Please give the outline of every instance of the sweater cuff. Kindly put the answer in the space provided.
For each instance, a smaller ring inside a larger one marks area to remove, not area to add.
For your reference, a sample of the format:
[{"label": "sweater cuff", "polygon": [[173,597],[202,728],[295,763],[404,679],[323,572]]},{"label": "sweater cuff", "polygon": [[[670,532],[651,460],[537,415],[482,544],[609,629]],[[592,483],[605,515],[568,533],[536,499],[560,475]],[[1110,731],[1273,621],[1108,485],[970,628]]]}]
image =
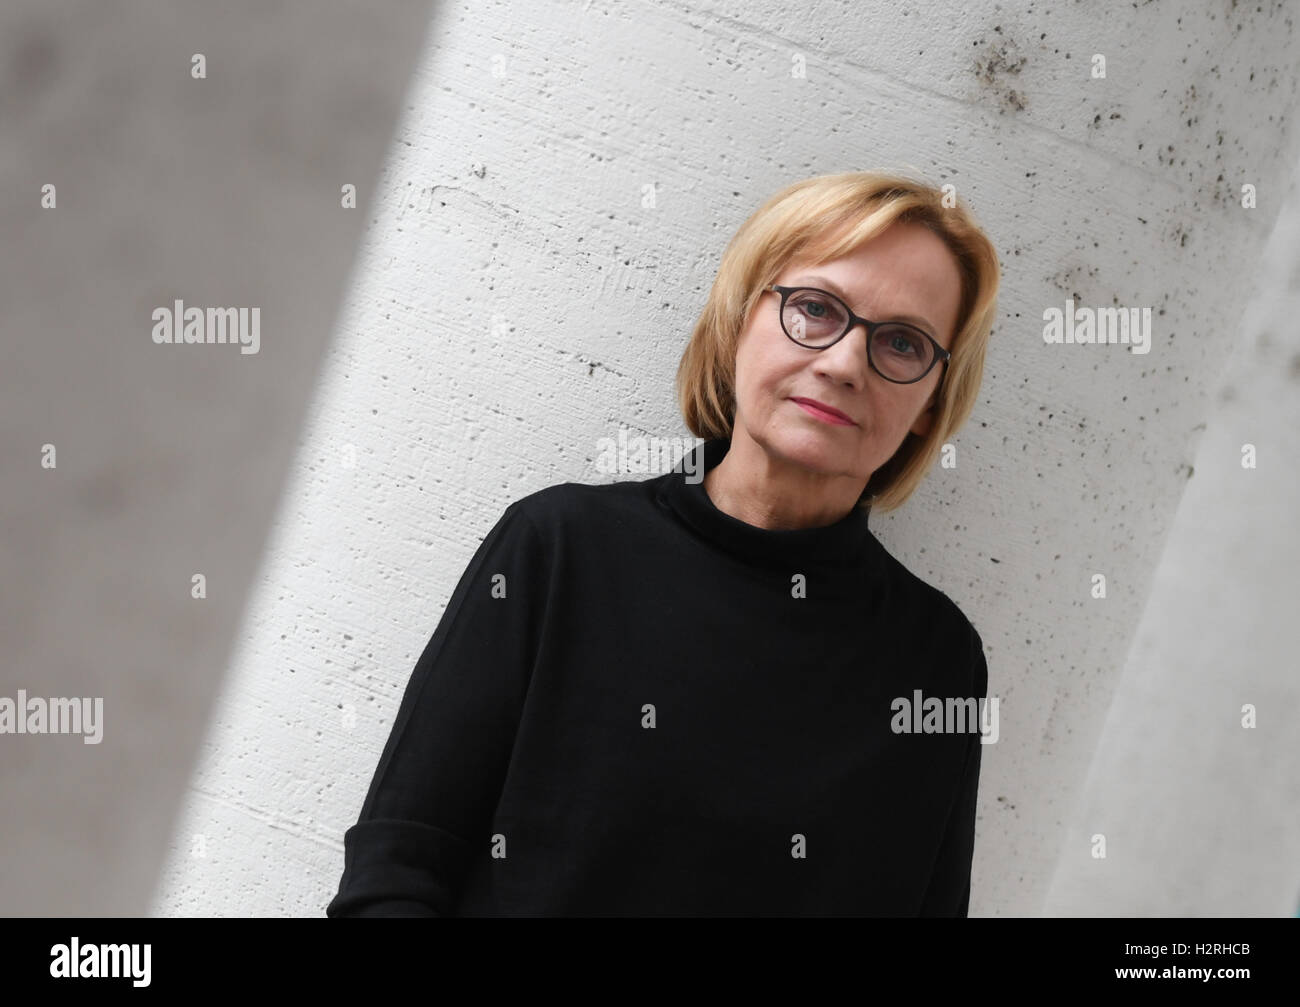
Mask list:
[{"label": "sweater cuff", "polygon": [[415,916],[454,916],[455,903],[470,859],[471,847],[464,839],[443,829],[421,822],[392,819],[373,819],[357,823],[344,833],[345,865],[338,892],[325,911],[328,917]]}]

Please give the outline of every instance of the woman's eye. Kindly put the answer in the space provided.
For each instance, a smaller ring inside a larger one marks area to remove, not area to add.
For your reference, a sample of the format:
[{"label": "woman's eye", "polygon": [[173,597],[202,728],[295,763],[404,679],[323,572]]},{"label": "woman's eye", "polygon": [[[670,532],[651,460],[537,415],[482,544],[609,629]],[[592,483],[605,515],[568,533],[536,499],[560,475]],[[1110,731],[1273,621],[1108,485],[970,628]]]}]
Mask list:
[{"label": "woman's eye", "polygon": [[813,299],[808,299],[802,303],[801,308],[814,317],[820,318],[825,316],[828,311],[828,305]]},{"label": "woman's eye", "polygon": [[890,348],[905,355],[909,354],[920,355],[921,349],[917,340],[909,332],[897,331],[890,338]]}]

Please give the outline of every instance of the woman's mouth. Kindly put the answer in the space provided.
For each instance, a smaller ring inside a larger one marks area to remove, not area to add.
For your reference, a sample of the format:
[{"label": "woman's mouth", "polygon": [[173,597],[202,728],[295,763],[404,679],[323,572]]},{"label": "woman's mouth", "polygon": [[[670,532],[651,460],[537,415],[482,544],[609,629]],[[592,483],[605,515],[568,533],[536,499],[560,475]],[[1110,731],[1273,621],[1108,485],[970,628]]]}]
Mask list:
[{"label": "woman's mouth", "polygon": [[810,415],[824,422],[834,425],[856,425],[854,421],[842,412],[816,400],[802,397],[790,397],[792,401]]}]

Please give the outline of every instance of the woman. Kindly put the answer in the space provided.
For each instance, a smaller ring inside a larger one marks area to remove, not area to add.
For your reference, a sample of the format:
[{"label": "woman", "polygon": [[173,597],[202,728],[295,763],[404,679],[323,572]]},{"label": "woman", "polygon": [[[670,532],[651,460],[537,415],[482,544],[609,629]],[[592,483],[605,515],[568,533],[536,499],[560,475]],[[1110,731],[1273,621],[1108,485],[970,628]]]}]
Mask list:
[{"label": "woman", "polygon": [[344,873],[327,915],[967,915],[980,759],[978,727],[917,730],[908,705],[926,698],[978,700],[987,694],[987,671],[980,636],[952,600],[898,564],[867,528],[870,505],[892,510],[907,499],[974,405],[1000,277],[995,250],[962,206],[946,206],[943,192],[904,177],[848,172],[800,181],[769,199],[733,236],[679,369],[679,396],[687,427],[705,443],[671,474],[601,485],[556,484],[510,504],[475,553],[412,676],[356,825],[346,832]]}]

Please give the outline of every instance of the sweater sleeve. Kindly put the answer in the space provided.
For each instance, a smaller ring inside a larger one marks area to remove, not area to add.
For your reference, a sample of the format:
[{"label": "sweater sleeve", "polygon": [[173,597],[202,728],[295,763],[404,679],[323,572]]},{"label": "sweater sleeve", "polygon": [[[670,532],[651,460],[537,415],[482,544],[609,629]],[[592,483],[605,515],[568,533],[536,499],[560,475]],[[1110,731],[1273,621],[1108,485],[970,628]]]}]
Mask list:
[{"label": "sweater sleeve", "polygon": [[[950,813],[944,836],[920,912],[921,916],[968,917],[982,744],[977,731],[968,739],[960,787]],[[987,696],[987,664],[980,635],[971,627],[972,694],[980,700]]]},{"label": "sweater sleeve", "polygon": [[411,675],[357,821],[344,835],[344,867],[338,891],[325,910],[328,917],[453,915],[461,884],[474,856],[488,853],[490,825],[504,780],[536,650],[548,580],[543,542],[518,500],[511,504],[479,545]]}]

